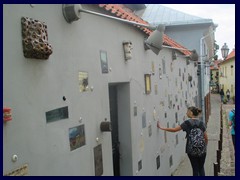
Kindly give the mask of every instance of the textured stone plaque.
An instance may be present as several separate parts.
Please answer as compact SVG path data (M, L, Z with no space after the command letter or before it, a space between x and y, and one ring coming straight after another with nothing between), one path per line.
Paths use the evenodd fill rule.
M102 148L101 144L95 147L94 148L94 156L95 172L95 176L101 176L103 173L103 168L102 153Z

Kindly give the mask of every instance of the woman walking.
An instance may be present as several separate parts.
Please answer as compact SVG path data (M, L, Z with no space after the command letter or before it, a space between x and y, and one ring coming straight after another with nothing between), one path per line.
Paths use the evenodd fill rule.
M225 101L224 100L224 96L225 96L223 89L221 89L220 92L221 102Z
M165 128L161 126L159 122L157 123L157 127L162 130L164 130L170 132L176 132L182 130L186 132L187 141L186 146L186 152L190 160L193 172L193 176L205 176L205 172L204 167L206 156L206 148L208 143L208 139L206 129L206 127L204 123L198 119L199 114L203 111L202 110L196 107L192 106L193 107L189 107L187 111L187 115L189 118L188 120L184 121L181 125L174 128ZM195 146L192 144L197 144L197 146L193 147Z
M228 88L226 92L227 99L228 103L230 100L230 90Z

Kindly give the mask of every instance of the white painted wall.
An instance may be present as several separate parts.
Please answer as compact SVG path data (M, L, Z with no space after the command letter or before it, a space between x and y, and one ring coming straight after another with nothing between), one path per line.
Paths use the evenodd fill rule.
M117 21L82 13L81 19L71 24L67 23L62 14L62 4L47 5L41 4L32 7L28 4L3 5L3 105L12 108L12 120L3 124L3 149L4 153L3 166L3 173L9 172L28 163L28 175L95 175L93 150L98 144L102 144L103 160L103 175L113 175L111 132L100 132L100 123L105 119L110 120L108 89L108 83L129 83L129 94L127 88L119 92L129 96L129 105L121 108L127 113L119 116L119 121L123 119L128 120L126 126L122 122L121 135L130 134L131 141L127 141L128 149L123 149L124 153L128 153L131 160L122 158L122 175L169 175L175 170L184 154L185 148L185 133L178 132L178 145L175 139L176 134L167 133L167 143L164 139L164 132L157 129L156 124L158 119L166 127L168 122L170 127L174 126L178 123L182 123L186 112L185 99L190 105L194 105L194 98L198 95L197 70L192 61L187 67L185 58L179 56L176 60L172 61L172 49L163 49L157 57L152 51L145 51L143 44L145 34L134 27ZM46 23L48 32L48 42L53 46L53 54L46 60L27 59L23 55L21 29L21 17L29 17ZM85 125L86 145L70 152L68 129L82 124ZM68 105L69 118L51 123L46 123L45 112ZM93 87L93 91L79 93L78 71L89 72L89 86ZM133 45L132 59L125 63L122 42L130 39ZM100 50L107 51L109 68L112 70L107 74L101 74ZM152 72L152 61L155 67L155 73L151 75L151 84L152 92L148 95L144 94L145 89L144 80L144 74ZM166 65L166 73L159 79L159 67L163 67L163 58ZM142 112L146 112L146 127L142 128ZM161 161L160 169L156 169L156 158L159 153ZM188 73L192 75L194 83L191 88L187 78ZM168 94L176 107L168 107ZM15 163L10 160L15 153L19 157ZM142 160L142 169L138 171L138 160ZM138 110L137 117L132 113L135 105ZM172 154L173 160L173 166L169 166L169 158ZM153 134L149 137L148 128L150 124ZM126 163L131 170L123 170ZM175 113L178 113L178 121L176 124ZM157 85L157 94L155 94L154 85ZM154 107L156 111L155 120L153 115ZM176 94L179 101L174 100ZM61 98L66 96L66 102ZM85 8L93 7L88 4ZM99 138L98 143L95 138Z

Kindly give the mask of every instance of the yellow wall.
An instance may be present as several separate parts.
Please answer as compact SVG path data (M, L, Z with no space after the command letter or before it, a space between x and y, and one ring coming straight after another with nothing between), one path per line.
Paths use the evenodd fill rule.
M225 95L228 88L230 91L230 97L236 96L235 95L235 57L231 58L233 59L227 60L227 61L220 64L219 75L219 84L221 89L223 85Z
M218 69L214 69L212 70L211 71L213 80L211 80L215 83L219 81L219 77L218 79L219 75L217 76L216 74L220 71Z

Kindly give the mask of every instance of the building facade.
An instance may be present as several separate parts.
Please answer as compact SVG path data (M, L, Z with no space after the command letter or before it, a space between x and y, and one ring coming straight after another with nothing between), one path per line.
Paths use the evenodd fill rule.
M219 66L218 64L222 61L220 60L217 60L213 61L213 62L210 67L211 78L210 83L211 92L215 93L219 93Z
M229 90L230 92L230 98L236 97L235 96L235 49L233 49L230 53L227 58L220 63L219 62L220 69L219 75L220 73L219 80L220 88L222 88L226 95L226 91Z
M177 50L174 57L172 49L163 48L157 56L150 50L144 50L144 40L150 34L150 30L141 28L118 21L84 13L78 11L78 5L68 7L76 21L68 23L63 13L63 4L4 4L3 9L3 108L4 115L3 132L3 175L58 176L97 176L128 175L132 176L151 175L171 175L185 155L185 133L180 132L173 134L162 131L157 128L157 120L165 127L174 127L186 120L187 105L196 105L196 100L198 96L198 80L196 64L187 57L189 52ZM116 16L121 12L121 19L125 15L131 15L136 21L140 19L131 13L124 10L124 6L113 5L86 4L81 7L96 12ZM164 35L164 45L171 47L185 47ZM127 52L124 46L127 42Z
M199 86L199 95L197 104L203 111L204 116L203 117L203 121L207 123L208 121L211 109L210 100L210 88L209 84L210 80L210 71L209 64L210 60L214 57L214 33L217 25L213 23L212 19L206 19L188 14L183 12L172 9L161 5L147 4L145 9L139 10L137 13L145 20L154 25L159 24L165 24L166 26L165 33L171 38L182 44L182 45L191 50L195 49L199 56L198 62L199 80L198 78Z

